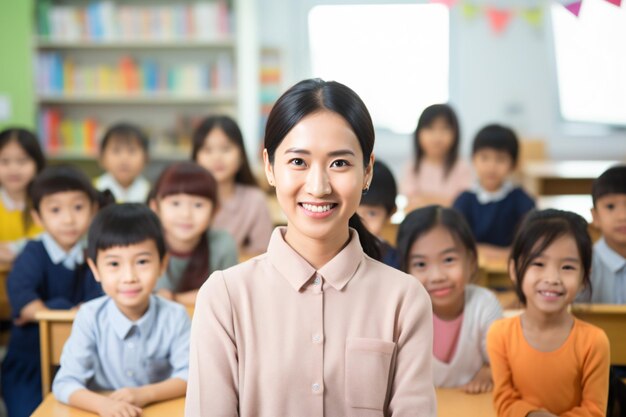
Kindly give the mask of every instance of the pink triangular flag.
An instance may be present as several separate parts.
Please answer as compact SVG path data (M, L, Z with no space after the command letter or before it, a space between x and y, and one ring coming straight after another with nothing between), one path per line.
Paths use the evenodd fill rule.
M430 0L430 3L437 3L442 4L449 8L452 8L458 0Z
M622 0L605 0L608 2L617 6L618 7L620 7L622 2Z
M582 0L578 0L580 1L575 1L562 4L565 8L577 17L579 16L580 11L582 3Z
M499 9L491 7L487 7L487 13L491 27L494 33L498 34L504 31L509 21L512 14L511 11L507 10Z

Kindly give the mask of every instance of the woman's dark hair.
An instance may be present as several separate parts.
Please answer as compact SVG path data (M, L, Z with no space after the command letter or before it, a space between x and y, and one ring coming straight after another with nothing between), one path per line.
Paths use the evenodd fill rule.
M420 134L423 129L431 126L438 119L443 119L450 127L453 131L453 142L445 159L444 173L446 177L449 174L458 158L458 150L460 138L460 129L457 117L452 107L446 104L435 104L424 109L419 119L414 135L414 147L415 151L414 172L418 172L420 167L421 161L424 155L424 151L420 143Z
M414 210L408 214L399 226L397 238L397 248L400 254L400 259L401 269L408 273L409 269L409 258L411 248L415 241L428 232L437 226L441 226L448 230L456 242L462 245L473 264L477 268L478 263L477 258L477 250L475 240L470 228L463 216L455 210L437 205L432 205ZM473 276L475 276L477 271L473 271Z
M191 159L197 162L197 157L199 152L205 144L206 138L213 129L221 129L232 143L237 146L241 154L241 164L235 176L235 182L241 184L254 186L258 186L257 182L253 174L248 161L243 138L241 131L235 120L225 115L217 115L207 117L197 126L192 136L193 144Z
M97 204L101 208L112 202L110 192L101 193L94 188L91 181L83 172L72 166L68 165L58 165L45 168L33 181L30 185L29 190L29 194L32 204L32 208L37 212L39 212L41 202L44 197L57 193L74 191L83 192L93 204Z
M188 161L172 164L161 173L150 194L150 198L156 202L165 197L178 194L189 194L211 200L214 214L218 210L217 190L217 183L208 170L192 162ZM189 262L181 278L179 287L174 290L181 292L197 289L201 286L208 276L210 271L210 248L207 233L203 233L199 242L191 254Z
M99 211L95 217L89 229L87 255L95 264L97 259L98 251L118 246L124 247L150 240L154 241L161 261L166 253L166 249L160 221L157 215L144 204L133 203L111 205Z
M526 306L526 298L522 289L524 277L531 263L538 257L558 238L568 235L574 238L580 257L583 275L583 286L591 294L590 271L592 259L592 242L587 229L588 224L584 218L572 212L552 209L536 210L529 213L521 224L512 246L510 260L513 264L516 278L515 283L515 289L520 301Z
M381 160L375 160L373 168L373 177L367 193L361 197L360 205L381 206L386 210L387 216L391 216L396 209L397 186L393 175L389 168Z
M103 153L108 145L113 140L122 141L128 144L135 142L139 145L144 152L147 159L148 156L149 148L149 140L147 135L137 126L133 124L125 122L117 123L108 128L100 142L100 152Z
M364 103L356 93L345 85L332 81L324 81L320 79L308 79L295 84L280 97L273 107L268 117L265 131L264 146L267 151L270 163L273 164L276 150L287 135L294 127L308 115L324 111L332 112L340 116L350 125L358 140L362 150L364 166L367 167L374 147L375 133L370 115ZM380 250L376 238L364 226L355 212L349 220L349 226L355 229L358 233L360 242L366 254L375 259L380 260Z
M36 167L36 173L40 173L44 169L46 161L36 134L27 129L19 128L8 128L0 132L0 151L7 145L12 142L17 143L35 163ZM30 215L30 202L26 203L22 212L22 216L24 223L24 229L27 230L32 223L32 219Z

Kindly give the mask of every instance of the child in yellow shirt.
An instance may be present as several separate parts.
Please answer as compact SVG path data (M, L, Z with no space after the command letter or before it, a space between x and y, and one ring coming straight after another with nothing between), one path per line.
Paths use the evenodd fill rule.
M27 188L38 172L42 170L45 164L45 159L35 134L25 129L17 128L9 128L0 132L0 263L11 263L24 245L27 239L39 235L43 230L33 222L28 208L27 195Z

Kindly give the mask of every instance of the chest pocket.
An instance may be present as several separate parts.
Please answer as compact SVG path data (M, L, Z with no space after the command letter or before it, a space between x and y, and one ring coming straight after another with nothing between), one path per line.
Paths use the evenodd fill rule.
M151 384L163 381L169 378L172 372L172 368L168 358L147 358L144 363L146 368L146 373Z
M346 345L345 376L345 390L348 407L369 409L382 411L384 406L389 384L392 357L395 349L395 343L378 339L356 338L348 338Z

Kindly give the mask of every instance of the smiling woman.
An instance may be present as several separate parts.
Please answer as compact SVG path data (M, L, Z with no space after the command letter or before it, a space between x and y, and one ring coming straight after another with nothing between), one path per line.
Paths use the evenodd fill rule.
M198 294L192 328L189 382L186 403L186 416L238 415L243 416L360 416L435 415L435 399L431 369L432 325L431 305L424 289L416 280L375 260L377 244L355 215L363 191L368 188L372 175L374 132L368 111L359 97L345 85L319 80L305 80L295 85L278 100L269 116L265 137L264 164L269 183L275 187L279 203L288 218L287 227L274 229L267 253L229 269L212 274Z

